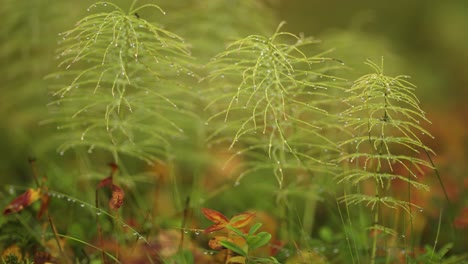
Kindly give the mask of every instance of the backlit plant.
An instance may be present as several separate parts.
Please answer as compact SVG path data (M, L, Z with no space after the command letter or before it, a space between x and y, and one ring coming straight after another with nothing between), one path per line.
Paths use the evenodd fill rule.
M420 158L423 153L435 153L421 142L420 135L431 135L419 125L421 121L429 122L419 105L419 101L413 93L415 86L407 81L407 76L390 77L385 75L382 60L382 64L378 65L370 61L366 63L376 72L361 77L353 83L353 86L346 91L350 95L344 100L349 108L340 114L346 127L350 128L351 137L339 144L349 151L340 157L339 162L345 163L348 168L337 177L338 182L344 182L361 187L356 189L357 193L346 193L339 199L348 206L361 204L370 208L374 215L371 224L366 228L372 236L370 263L377 263L377 247L380 240L394 237L398 238L404 235L393 229L401 223L393 223L385 219L381 214L387 209L406 212L409 216L409 222L402 221L403 226L402 230L412 227L411 217L421 209L417 204L412 203L410 197L406 197L397 196L390 188L395 181L403 181L407 186L409 196L412 188L429 190L428 186L418 180L418 175L423 175L427 169L434 169L428 160ZM406 239L403 239L404 244L409 245ZM364 183L370 184L364 188Z
M62 39L59 55L61 62L58 66L64 70L50 75L49 79L56 79L56 84L53 94L57 99L51 104L55 107L56 117L50 120L58 124L58 129L65 132L59 151L63 152L72 147L85 146L91 150L95 148L104 149L112 153L116 160L120 154L133 156L150 162L167 155L168 148L170 148L169 137L176 137L183 133L183 129L174 120L183 114L184 101L178 100L178 96L187 92L182 80L195 74L187 68L190 60L190 53L182 38L158 25L139 17L138 13L145 9L154 9L161 15L165 14L157 5L149 4L135 7L135 1L127 12L111 2L101 2L88 7L89 11L102 8L109 11L92 14L78 21L73 29L60 34ZM158 126L150 125L157 122Z
M373 72L350 81L343 77L350 75L344 63L316 39L285 31L285 22L277 23L269 11L275 1L197 1L134 1L96 2L83 10L86 14L58 37L57 70L50 70L44 81L50 84L49 114L41 119L41 124L55 132L38 142L45 180L40 180L33 166L36 186L9 186L3 194L3 215L0 219L2 258L5 263L83 262L98 263L439 263L463 262L467 257L449 254L452 244L438 246L443 213L441 209L434 245L428 246L419 241L422 232L414 230L423 206L412 196L415 191L431 192L425 176L435 174L441 179L431 158L436 153L423 142L431 135L426 127L429 122L415 93L415 87L406 76L389 77L382 64L367 61ZM33 10L11 16L1 39L15 31L21 20L34 15ZM14 45L5 43L7 54L1 58L15 58ZM14 67L10 77L20 83L21 76ZM62 2L55 9L67 5Z
M209 65L212 70L208 78L212 83L206 91L208 99L207 108L216 113L207 120L207 125L219 118L223 123L216 126L209 139L215 142L229 140L231 148L243 143L249 147L239 148L237 155L254 153L251 168L240 175L237 182L250 172L267 168L271 168L280 188L283 188L285 169L303 166L309 170L322 170L326 161L317 159L315 154L322 149L334 150L334 145L320 130L328 126L326 119L327 111L323 109L330 99L326 90L340 88L333 82L337 79L327 73L341 64L321 54L307 56L303 48L315 43L313 39L296 36L290 33L280 31L282 23L271 37L252 35L229 44L227 50L214 57ZM262 156L271 162L257 161ZM334 62L336 66L330 66L326 62Z

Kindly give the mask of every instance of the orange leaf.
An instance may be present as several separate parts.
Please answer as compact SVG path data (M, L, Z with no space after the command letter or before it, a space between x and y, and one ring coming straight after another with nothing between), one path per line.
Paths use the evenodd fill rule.
M226 226L226 224L222 223L224 224L215 224L209 227L204 230L204 233L210 233L224 229Z
M3 212L4 216L12 213L16 213L22 210L36 201L40 198L40 189L35 190L31 188L19 196L17 197L7 205Z
M212 221L213 223L218 224L224 223L225 224L229 222L229 221L226 216L219 212L211 209L205 208L201 208L202 212L208 220Z
M109 207L114 210L116 210L120 208L123 203L123 201L125 194L124 192L119 186L112 184L112 196L109 202Z
M205 208L201 208L202 212L208 220L212 221L215 224L203 230L205 233L209 233L223 229L229 221L226 216L219 212L211 209Z
M243 213L233 216L229 222L229 225L236 228L240 228L244 227L255 217L255 213Z

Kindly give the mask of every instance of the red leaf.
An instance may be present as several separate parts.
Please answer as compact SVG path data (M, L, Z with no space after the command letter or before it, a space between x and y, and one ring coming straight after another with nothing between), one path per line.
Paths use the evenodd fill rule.
M9 203L5 209L4 208L3 214L6 215L13 213L16 213L22 210L36 201L40 198L40 189L36 189L36 190L30 188L25 192L19 196Z
M229 222L229 225L236 228L241 228L246 226L255 216L255 214L253 213L243 213L233 216Z
M109 207L114 210L116 210L120 208L123 203L123 201L125 194L124 192L119 186L112 184L111 189L112 187L112 196L109 202Z
M111 170L110 176L100 181L97 186L97 189L101 189L100 188L109 186L110 188L112 185L112 180L113 176L117 170L118 168L118 166L114 163L112 162L108 164L110 166Z
M103 187L111 186L112 184L112 176L110 176L100 181L97 186L97 189L99 189Z

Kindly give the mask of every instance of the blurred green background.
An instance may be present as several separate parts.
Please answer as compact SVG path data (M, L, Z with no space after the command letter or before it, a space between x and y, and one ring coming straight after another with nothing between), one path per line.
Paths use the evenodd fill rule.
M408 1L401 0L393 1L341 1L337 0L321 1L290 0L281 2L278 9L281 18L288 21L287 30L298 32L303 32L307 35L317 36L330 46L336 48L338 54L351 58L350 62L354 64L369 58L383 56L387 58L394 58L402 65L392 65L400 67L400 73L411 75L418 86L418 95L422 99L422 103L431 107L438 104L449 106L457 105L462 108L466 105L465 100L468 95L468 35L466 29L468 25L468 2L463 0L443 1L426 1L422 0Z
M434 149L438 155L434 160L438 166L451 200L456 203L456 218L466 206L468 199L465 190L468 186L468 123L466 119L468 106L468 0L436 1L414 0L375 1L365 0L356 1L320 0L263 0L272 14L244 14L246 18L252 17L252 21L239 21L246 25L256 23L255 16L271 16L276 18L276 22L287 21L282 30L314 37L321 40L320 50L334 49L330 56L342 60L349 69L343 74L350 79L370 71L364 64L367 58L377 62L384 56L386 75L401 74L410 75L412 83L417 85L416 93L432 124L427 126L436 139L425 138L425 144ZM70 162L56 152L56 142L49 140L57 128L43 123L48 119L48 104L51 99L48 90L48 83L43 77L57 69L56 51L60 37L58 33L72 28L76 21L89 14L85 9L96 1L30 0L0 0L0 15L2 22L0 29L0 76L2 80L0 96L0 185L12 184L26 186L32 182L31 171L27 161L31 157L38 157L40 167L55 163L62 173L68 168L66 162ZM195 24L202 16L190 9L193 0L178 0L152 1L168 11L166 18L173 16ZM193 44L194 50L208 40L198 38L186 30L185 23L168 23L168 29L179 34ZM441 200L443 195L436 179L428 179L429 183L433 188L431 193ZM232 25L220 22L215 24L226 34L234 31ZM237 0L218 0L235 7ZM438 214L429 210L428 214L436 220ZM223 41L216 39L217 44ZM274 24L270 32L275 30ZM216 14L220 17L226 14Z

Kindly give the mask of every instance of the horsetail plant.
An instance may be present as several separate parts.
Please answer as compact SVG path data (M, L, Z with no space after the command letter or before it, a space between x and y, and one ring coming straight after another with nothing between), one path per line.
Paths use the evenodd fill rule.
M210 82L205 92L207 104L206 108L212 116L207 119L207 145L224 144L233 152L231 159L240 158L245 160L243 170L237 176L233 184L237 187L246 176L255 178L257 182L268 181L271 174L279 187L275 194L279 217L286 220L282 223L281 234L286 240L299 224L286 216L298 210L292 205L291 200L296 198L306 201L301 221L306 233L312 232L314 216L320 182L324 182L333 172L335 165L331 163L332 157L338 153L338 149L328 133L333 126L328 110L335 101L333 96L341 90L341 79L333 76L332 71L342 68L342 62L326 56L327 52L314 52L314 45L319 41L280 30L285 23L280 23L276 30L271 36L251 35L233 42L227 46L226 50L215 56L208 65L210 72L207 78ZM299 197L293 197L300 193Z
M210 88L206 90L208 99L207 108L214 113L205 124L218 121L224 122L207 137L210 143L228 142L233 149L239 142L249 147L241 148L234 156L244 154L253 156L252 166L241 174L236 181L237 185L245 175L264 169L272 169L280 189L284 187L284 169L305 168L311 171L322 171L327 163L324 159L317 159L314 153L322 149L335 150L334 144L319 130L327 126L327 111L323 109L330 100L327 89L340 88L335 82L336 78L327 73L340 65L336 61L321 54L307 55L306 48L317 41L280 30L284 23L281 23L271 37L252 35L231 43L226 50L214 57L209 65L211 71L208 78L211 82ZM331 67L327 62L337 63ZM259 162L263 160L269 160L272 162Z
M59 53L61 71L52 74L48 77L57 81L52 94L57 98L52 105L56 114L52 121L58 124L58 129L67 130L58 151L63 152L72 147L87 146L91 152L93 148L101 148L113 154L115 161L121 153L150 162L165 157L170 146L170 137L180 137L184 131L175 121L179 115L183 115L184 101L179 98L186 93L186 87L182 81L186 78L191 78L196 75L187 67L190 61L190 53L182 38L158 25L147 21L138 14L142 9L154 9L163 15L164 11L154 4L136 6L134 1L127 12L111 2L98 2L87 9L110 10L94 13L80 20L73 29L60 34L63 39Z
M398 180L407 183L410 196L410 187L420 189L430 190L428 186L418 181L418 175L423 174L425 169L433 168L432 164L420 157L421 152L434 153L431 149L423 144L419 135L431 135L420 125L420 121L429 122L419 105L419 101L413 92L415 86L407 81L407 76L400 76L392 77L384 75L383 60L382 64L378 65L371 61L366 62L376 72L360 77L347 91L349 95L344 101L349 107L340 114L343 122L350 130L350 137L339 144L348 152L340 157L339 161L345 163L348 168L337 177L339 183L351 183L364 189L364 184L371 184L367 191L359 191L355 193L345 193L339 200L348 206L362 204L370 207L373 212L372 225L368 228L373 236L370 263L377 263L377 253L378 233L393 237L397 235L397 231L385 225L385 220L381 215L384 209L401 210L409 214L410 220L413 213L413 208L421 208L410 200L392 193L392 183Z

